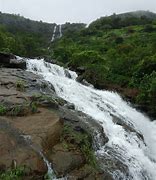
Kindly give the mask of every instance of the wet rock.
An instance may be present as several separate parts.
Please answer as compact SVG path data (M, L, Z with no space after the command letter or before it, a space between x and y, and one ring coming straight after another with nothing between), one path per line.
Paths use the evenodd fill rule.
M76 79L76 81L82 83L82 82L84 78L84 76L83 75L79 75Z
M68 108L64 106L65 107L60 107L59 110L61 118L74 129L77 127L84 129L86 132L92 136L94 147L97 149L99 149L99 147L104 145L108 142L108 138L105 133L104 130L100 124L89 116L81 112L74 110L68 109Z
M122 159L120 155L114 150L116 149L111 148L106 146L105 148L105 152L107 152L101 156L100 155L99 153L98 158L99 165L101 165L103 170L107 174L109 178L108 179L111 177L112 177L113 180L117 177L121 177L121 179L129 179L129 177L131 177L129 173L129 167L126 165L125 160L126 159ZM110 175L115 174L115 176L115 177L113 177Z
M67 102L65 105L65 107L69 108L67 109L75 110L75 105L71 103Z
M83 79L81 83L86 86L93 87L95 87L93 85L89 83L84 79Z
M76 145L68 149L69 144L64 144L61 140L62 135L63 123L67 124L78 133L87 133L91 136L90 141L93 140L94 150L100 149L98 148L104 145L108 142L108 138L106 135L104 130L101 125L90 117L79 111L75 111L75 106L57 97L55 91L40 77L29 72L18 69L14 69L0 68L0 103L9 106L21 106L24 104L30 104L34 102L39 106L35 114L26 113L24 117L5 117L5 121L7 125L1 123L0 135L0 148L4 146L7 153L4 157L6 157L2 162L0 156L0 166L6 168L11 167L12 160L16 160L18 165L26 164L28 166L32 164L32 171L38 172L36 174L41 174L45 173L47 169L41 156L39 156L39 151L42 151L51 162L58 177L69 174L75 178L90 179L99 179L102 177L108 177L107 173L103 174L99 172L95 173L91 172L88 168L81 168L86 166L84 155ZM23 82L24 87L24 91L17 90L17 81ZM34 178L32 172L32 179L41 179L36 175ZM74 145L74 141L72 138L69 143ZM3 141L9 142L4 145L3 146ZM2 148L0 153L3 154L3 153L4 148ZM10 146L14 150L10 151ZM41 100L37 98L41 96ZM7 162L7 155L9 159Z
M0 54L0 63L3 64L9 64L10 63L10 59L12 59L17 58L15 56L11 54L1 53Z
M134 126L131 125L133 124L125 124L127 123L123 120L113 115L112 114L113 120L114 123L119 125L123 127L126 131L133 133L135 133L138 138L145 144L143 135L136 130Z
M11 54L0 53L0 65L4 67L11 68L15 68L26 69L26 62L22 59L17 59L16 56L15 56Z
M82 66L81 67L77 67L76 70L77 73L79 74L83 74L86 70L86 68Z
M76 79L76 81L86 86L93 87L95 87L93 85L89 83L84 79L84 75L79 75Z
M64 74L65 72L66 78L67 76L70 80L72 78L71 75L68 70L65 69Z

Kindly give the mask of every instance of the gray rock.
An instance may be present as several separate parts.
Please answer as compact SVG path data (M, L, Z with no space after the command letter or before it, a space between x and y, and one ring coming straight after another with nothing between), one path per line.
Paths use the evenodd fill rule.
M15 68L26 69L26 61L25 63L24 59L17 59L16 56L15 56L11 54L0 53L0 65L3 67L11 68Z
M70 80L72 78L71 75L68 70L65 69L64 74L65 72L66 78L67 76Z

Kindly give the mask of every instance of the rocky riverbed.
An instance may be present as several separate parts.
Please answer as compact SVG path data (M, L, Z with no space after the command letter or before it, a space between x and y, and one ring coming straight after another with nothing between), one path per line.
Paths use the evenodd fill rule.
M24 167L24 172L20 175L22 179L46 179L46 174L48 170L47 164L45 163L45 159L49 162L57 178L62 177L73 180L78 179L112 179L111 175L101 170L95 157L93 150L97 148L94 143L94 133L100 133L102 137L102 143L104 144L109 140L105 135L104 130L93 120L82 113L75 110L74 105L68 103L57 96L53 87L42 79L42 78L25 70L26 66L24 60L18 61L14 55L7 55L1 54L0 57L0 134L0 171L4 178L8 170L12 170Z

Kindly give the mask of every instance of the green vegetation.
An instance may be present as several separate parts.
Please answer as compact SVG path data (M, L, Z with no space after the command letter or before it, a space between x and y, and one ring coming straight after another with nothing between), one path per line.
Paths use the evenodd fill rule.
M78 32L73 33L72 36L68 35L65 35L59 40L53 44L53 52L55 59L67 64L71 68L76 70L78 66L86 69L83 77L98 88L106 89L110 88L121 91L121 89L134 89L137 91L137 95L131 95L131 100L139 104L147 110L151 115L156 116L156 50L156 15L149 12L141 12L141 15L129 14L115 15L101 18L89 25L89 27Z
M0 11L0 50L1 52L12 53L16 55L22 56L25 57L47 57L51 58L52 57L52 53L49 49L50 43L52 36L53 30L56 25L55 23L51 24L40 21L35 21L28 19L25 18L19 15L14 15L2 13ZM81 23L77 23L69 24L71 23L67 23L62 25L62 30L63 34L69 33L70 32L71 33L83 28L86 25ZM57 26L56 33L56 38L60 37L59 36L59 26Z
M16 105L9 107L6 106L2 104L0 106L0 116L5 116L3 115L12 116L26 116L27 114L36 113L38 110L38 104L35 102L27 103L29 102L25 103L22 105Z
M16 89L19 91L25 91L25 82L20 80L16 82Z
M10 170L5 171L7 172L0 173L0 179L3 180L22 180L23 178L22 177L24 176L25 172L25 168L23 167L18 168L20 167Z
M122 93L126 90L132 89L137 93L128 95L125 93L132 101L139 104L147 110L151 115L156 116L156 100L155 96L156 92L156 32L156 14L147 11L140 11L136 12L128 13L118 15L114 14L111 16L101 18L91 23L88 28L85 28L85 24L74 24L67 23L62 25L63 37L54 41L51 45L50 42L55 24L51 24L40 22L32 21L18 15L9 15L0 13L0 51L6 52L10 52L17 55L28 57L35 57L37 56L55 59L61 64L64 64L65 67L69 67L75 70L79 67L84 67L85 71L83 77L89 82L95 85L96 88L116 90ZM57 38L59 35L59 26L57 26ZM18 84L19 88L22 84Z
M92 143L92 139L90 135L84 131L82 132L76 131L71 127L68 125L64 125L63 133L62 134L62 138L63 144L65 149L68 149L69 144L71 143L77 146L81 151L85 157L87 163L93 167L95 168L99 168L98 167L95 155L93 150Z
M0 116L4 115L6 113L7 109L4 105L0 104Z
M35 94L31 97L31 101L34 102L39 105L43 105L44 104L50 107L56 108L57 109L59 105L62 106L66 103L65 100L64 100L60 98L53 97L51 94L51 96L47 95L39 94Z

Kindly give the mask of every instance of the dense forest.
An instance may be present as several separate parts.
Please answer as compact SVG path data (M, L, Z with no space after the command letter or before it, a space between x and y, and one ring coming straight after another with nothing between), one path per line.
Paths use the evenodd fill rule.
M111 16L99 18L99 19L93 22L86 28L84 24L73 24L67 23L62 26L63 37L59 39L56 35L56 39L52 44L50 41L56 24L51 24L29 20L17 15L11 15L0 13L0 51L5 52L13 53L17 55L28 57L35 57L40 56L54 59L75 70L81 67L86 70L81 76L89 82L95 85L96 88L114 90L120 92L131 99L134 102L138 104L151 115L156 117L156 14L146 11L136 11L138 12L127 13L118 15L114 14Z

